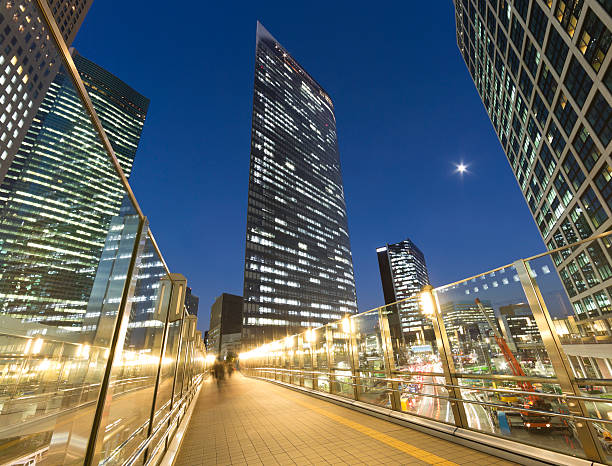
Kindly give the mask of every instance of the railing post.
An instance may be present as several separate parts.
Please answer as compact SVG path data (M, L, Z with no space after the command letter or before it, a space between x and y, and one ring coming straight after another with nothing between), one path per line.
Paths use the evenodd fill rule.
M563 349L542 295L536 282L532 277L529 265L522 259L513 264L516 270L542 339L545 348L547 352L563 394L573 396L582 396L575 378L568 358ZM578 420L575 424L577 434L586 455L590 460L606 464L606 455L602 450L595 430L591 422L586 422ZM567 403L570 413L578 416L589 417L589 412L583 401L570 399Z
M335 365L334 361L333 342L333 330L331 324L325 325L325 336L327 356L329 393L333 393L333 386L335 382L335 377L333 374L334 371L333 368Z
M352 379L354 399L358 401L361 388L360 372L359 359L359 355L354 326L353 320L349 316L348 320L349 324L349 344L350 356Z
M112 401L112 390L110 384L114 362L117 357L122 354L125 337L130 316L130 298L133 294L136 282L136 272L144 246L144 232L148 226L147 218L139 220L130 262L127 272L115 323L104 374L102 379L89 438L83 464L89 466L100 462L104 438L102 430L110 413L110 405Z
M298 385L304 387L304 356L303 333L297 336L298 359L299 363L298 381L299 381Z
M382 307L378 309L379 324L379 328L381 335L382 345L384 357L384 363L386 378L393 381L387 383L387 385L391 390L390 400L392 409L397 411L401 411L401 403L398 383L394 377L395 367L391 337L387 315L383 311Z
M309 329L308 331L311 332L310 340L309 345L310 345L311 359L311 374L312 388L314 391L318 391L318 374L316 374L318 371L318 357L315 350L316 344L316 335L313 329Z
M454 400L462 400L461 390L455 387L459 385L457 377L454 376L455 370L450 343L446 332L437 297L431 285L426 285L421 293L421 304L423 313L430 316L432 321L438 351L442 365L445 381L449 395L453 398L450 402L454 420L456 427L468 428L469 426L463 402ZM432 310L425 309L428 300L431 300Z

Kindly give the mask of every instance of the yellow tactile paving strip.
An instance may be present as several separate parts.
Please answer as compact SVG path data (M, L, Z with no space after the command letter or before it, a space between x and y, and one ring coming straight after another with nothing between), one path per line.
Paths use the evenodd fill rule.
M394 464L424 465L428 464L465 465L511 465L507 461L410 429L266 382L242 377L238 373L220 390L213 384L206 384L202 390L176 462L176 466L209 465L269 465L352 464L367 465Z

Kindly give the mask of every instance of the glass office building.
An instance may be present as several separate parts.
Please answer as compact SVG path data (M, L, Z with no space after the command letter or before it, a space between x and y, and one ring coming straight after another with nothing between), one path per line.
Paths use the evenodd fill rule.
M333 104L328 94L258 22L257 31L246 242L244 286L243 344L247 345L277 336L295 333L303 327L317 326L357 311L356 296Z
M53 80L35 118L0 187L0 314L20 320L47 326L48 331L82 332L86 312L105 246L121 235L128 217L138 221L136 213L125 197L124 188L108 161L108 157L87 113L76 111L81 104L79 95L67 73L62 69ZM124 173L129 177L147 110L149 101L110 73L74 52L74 62L95 110L114 149L116 158ZM144 259L140 267L152 267L156 270L151 279L155 283L166 271L161 264L150 265ZM136 300L133 309L145 305L145 301Z
M1 183L49 87L61 65L56 49L47 47L48 28L42 19L37 6L30 2L18 2L11 0L0 2L0 183ZM56 21L67 46L71 44L93 0L50 0L49 5L50 12Z
M612 227L612 169L610 142L612 138L612 55L609 51L612 40L612 2L604 0L582 1L540 0L455 0L457 39L459 48L501 143L534 219L549 250L560 247L608 230ZM554 262L574 309L581 335L612 335L611 243L608 238L554 254Z
M424 255L421 251L409 238L398 243L386 245L376 249L377 253L385 304L390 304L416 295L422 290L424 286L430 284ZM432 331L431 321L422 319L418 307L418 303L408 301L399 305L401 328L406 338L424 341L423 331ZM391 318L390 323L394 323Z

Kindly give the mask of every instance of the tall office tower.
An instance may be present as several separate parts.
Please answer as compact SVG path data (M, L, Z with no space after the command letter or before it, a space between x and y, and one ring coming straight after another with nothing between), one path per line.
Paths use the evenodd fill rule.
M409 238L398 243L386 245L377 249L379 267L383 289L385 304L389 304L418 295L424 286L430 284L424 255L420 250ZM421 318L418 301L411 301L398 304L399 310L399 318L404 337L412 341L426 339L423 333L429 330L433 330L429 319L425 320Z
M332 100L323 89L258 22L257 28L255 69L244 283L244 326L243 337L247 345L297 332L306 327L320 325L357 311L352 261L336 131L336 124Z
M7 171L26 134L43 98L61 65L59 56L56 50L45 46L47 42L46 36L50 33L45 26L35 2L22 0L0 1L0 184ZM51 0L49 6L66 43L70 46L93 0Z
M455 0L457 39L458 45L545 244L550 250L612 228L612 163L611 159L612 121L612 55L609 50L612 39L612 5L609 0L515 0L512 6L508 0L491 1ZM612 316L611 289L605 285L612 275L610 256L612 243L608 240L593 242L575 249L568 255L555 255L555 265L574 308L581 333L588 335L599 333L611 335Z
M80 329L111 223L118 223L110 234L121 235L121 216L130 215L131 206L124 202L125 191L106 151L102 146L69 76L62 68L53 81L27 134L0 188L0 314L75 331ZM110 73L74 52L74 61L124 172L129 176L147 111L149 101Z
M199 302L199 297L193 294L192 295L192 290L189 286L186 289L185 301L185 305L187 312L191 315L197 316L198 312Z

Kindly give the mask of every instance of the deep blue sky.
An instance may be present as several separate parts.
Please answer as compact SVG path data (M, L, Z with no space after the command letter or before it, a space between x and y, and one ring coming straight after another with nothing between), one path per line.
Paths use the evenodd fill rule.
M221 292L242 294L256 19L260 21L329 93L334 100L359 306L361 311L383 304L375 248L410 237L425 253L433 285L442 285L545 250L543 244L456 45L452 1L392 3L385 8L372 8L371 2L224 2L168 2L136 0L121 2L95 1L74 44L81 54L109 70L152 100L130 182L172 271L183 273L200 299L200 329L208 329L210 305ZM462 177L453 173L455 162L468 163L470 172Z

